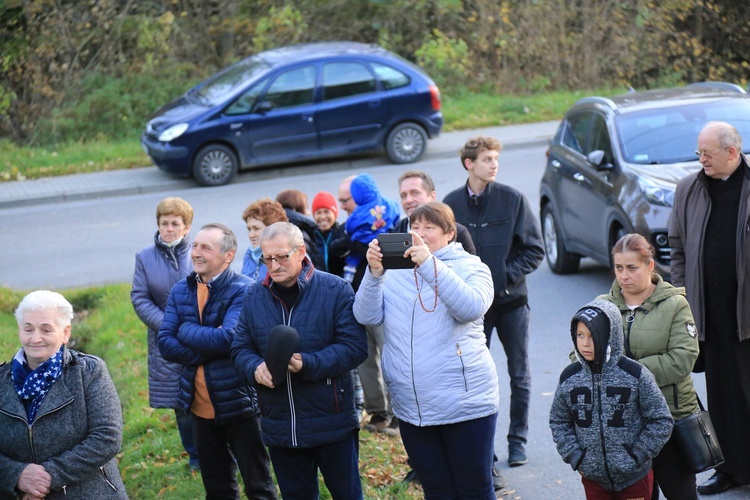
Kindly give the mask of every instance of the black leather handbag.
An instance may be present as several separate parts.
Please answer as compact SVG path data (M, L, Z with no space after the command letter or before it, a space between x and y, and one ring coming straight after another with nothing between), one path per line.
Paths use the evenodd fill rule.
M679 444L693 472L699 473L717 466L724 462L724 457L716 436L709 412L705 410L699 398L698 399L700 410L679 421L675 422L673 431L677 436Z

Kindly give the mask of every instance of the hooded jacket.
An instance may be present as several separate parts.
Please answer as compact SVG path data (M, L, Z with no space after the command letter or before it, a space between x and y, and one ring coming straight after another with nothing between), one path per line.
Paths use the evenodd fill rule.
M483 326L483 317L493 301L492 279L488 268L475 256L469 255L458 243L452 243L434 252L435 262L430 257L416 269L418 288L413 270L387 270L381 277L374 277L368 269L356 295L354 313L358 321L366 325L383 324L385 336L382 358L382 371L391 399L394 414L400 419L417 426L444 425L481 418L497 412L499 395L496 368L486 344ZM425 307L432 308L436 292L438 299L435 311L428 313L423 309L418 297L418 289Z
M364 328L355 320L352 312L353 294L351 287L344 279L316 270L306 257L298 278L299 296L290 310L277 294L277 286L268 275L264 281L253 284L245 295L241 314L231 349L234 366L243 379L257 388L260 407L263 439L266 446L286 448L308 448L340 441L359 428L354 405L354 388L350 372L367 358L367 342ZM254 372L265 359L270 331L279 324L296 328L299 336L297 351L302 355L303 367L298 373L287 372L286 381L275 385L273 389L257 384Z
M657 273L652 280L657 285L651 296L632 312L632 321L625 321L631 314L631 310L626 304L617 280L613 282L610 293L597 298L612 302L617 306L623 319L626 355L628 350L633 354L628 356L642 364L653 374L669 406L673 417L677 422L698 410L697 396L693 384L691 373L699 352L697 332L691 311L685 296L685 288L678 288L665 281Z
M571 324L571 335L575 347L578 321L583 321L589 328L595 345L595 359L590 362L585 360L576 347L577 361L566 368L561 375L550 413L550 427L558 452L566 463L589 479L609 490L620 491L645 477L651 469L653 457L658 454L671 435L673 421L668 407L651 373L640 364L623 355L623 332L619 310L610 302L596 299L577 312Z
M52 386L44 398L36 418L30 427L27 422L27 413L13 386L10 362L0 366L0 499L16 499L18 492L15 487L24 468L31 463L42 465L52 477L50 494L45 497L51 499L73 498L78 499L128 498L120 475L115 457L120 450L123 424L119 397L104 362L97 357L80 353L65 348L62 375Z
M154 238L154 245L143 249L137 253L131 293L131 301L137 315L147 327L149 406L153 408L179 408L178 398L179 382L183 366L165 360L160 354L157 343L157 335L160 328L170 291L177 282L188 275L192 269L190 254L190 241L187 234L176 246L170 247L160 241L158 230Z
M352 180L350 187L351 196L357 207L347 219L345 225L346 231L352 241L368 244L379 234L388 230L398 222L400 215L399 205L392 201L382 196L374 178L368 174L360 174Z

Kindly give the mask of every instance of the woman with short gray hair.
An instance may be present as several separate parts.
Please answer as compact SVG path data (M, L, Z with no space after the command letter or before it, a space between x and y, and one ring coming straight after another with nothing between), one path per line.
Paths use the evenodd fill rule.
M106 498L128 498L114 457L120 450L122 436L122 416L119 398L104 362L98 357L67 349L66 345L70 338L73 307L60 293L42 290L33 292L24 297L16 311L21 347L11 362L0 366L0 486L0 498L48 499L61 498L95 499Z

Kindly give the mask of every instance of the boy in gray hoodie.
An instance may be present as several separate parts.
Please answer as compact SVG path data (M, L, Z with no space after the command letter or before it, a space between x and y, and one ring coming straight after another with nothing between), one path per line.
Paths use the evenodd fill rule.
M577 360L562 372L550 413L550 428L559 453L565 462L581 474L587 498L651 498L653 486L652 458L657 455L671 435L673 420L665 400L651 373L639 363L623 356L623 333L620 311L609 301L595 300L578 311L571 321L571 332Z

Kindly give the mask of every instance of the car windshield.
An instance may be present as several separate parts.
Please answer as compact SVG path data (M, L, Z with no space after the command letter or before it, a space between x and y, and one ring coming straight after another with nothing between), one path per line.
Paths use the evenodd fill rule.
M736 127L741 137L750 137L750 99L726 99L694 104L669 107L659 107L620 115L615 119L622 152L625 161L638 164L655 164L697 161L694 152L696 148L698 135L705 124L709 121L725 121Z
M226 99L241 87L243 87L257 76L263 73L268 69L269 65L265 62L259 59L249 58L238 63L228 68L206 81L203 85L188 92L187 96L194 102L206 106L214 106L223 103Z

